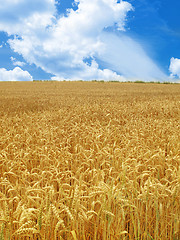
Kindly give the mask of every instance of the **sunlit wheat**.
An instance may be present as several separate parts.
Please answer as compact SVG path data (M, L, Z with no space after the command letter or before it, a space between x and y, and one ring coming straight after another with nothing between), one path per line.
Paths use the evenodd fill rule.
M176 84L143 84L121 83L47 82L33 82L31 83L0 83L0 198L0 240L24 240L28 239L57 240L117 240L121 239L158 240L163 239L176 240L180 239L179 231L180 207L180 172L179 168L180 152L180 85Z

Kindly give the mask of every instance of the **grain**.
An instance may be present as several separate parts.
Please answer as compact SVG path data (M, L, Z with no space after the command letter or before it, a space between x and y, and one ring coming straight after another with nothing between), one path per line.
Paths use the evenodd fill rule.
M180 208L180 171L179 167L180 159L180 84L153 84L70 82L13 82L0 82L0 211L0 240L12 239L17 240L33 239L70 240L76 239L90 240L121 239L125 240L132 239L152 239L156 240L163 239L176 240L180 238L179 232Z

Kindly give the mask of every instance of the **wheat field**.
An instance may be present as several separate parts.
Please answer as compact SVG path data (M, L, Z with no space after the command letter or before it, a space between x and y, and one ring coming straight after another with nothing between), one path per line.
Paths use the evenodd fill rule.
M179 168L180 162L180 84L161 84L76 82L0 82L0 240L40 240L141 240L180 240L180 172Z

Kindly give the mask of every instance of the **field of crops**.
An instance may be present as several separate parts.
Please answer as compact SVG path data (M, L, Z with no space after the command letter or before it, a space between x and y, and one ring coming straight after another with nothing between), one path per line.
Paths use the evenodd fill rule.
M23 240L27 239L58 240L172 240L180 239L179 231L180 215L180 84L101 83L95 82L0 82L0 240Z

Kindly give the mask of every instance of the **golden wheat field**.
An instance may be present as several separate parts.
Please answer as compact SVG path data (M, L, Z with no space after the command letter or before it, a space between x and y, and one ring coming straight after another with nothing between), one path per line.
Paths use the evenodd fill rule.
M78 82L0 82L0 240L40 240L145 240L176 240L180 239L180 142L180 84L155 84Z

